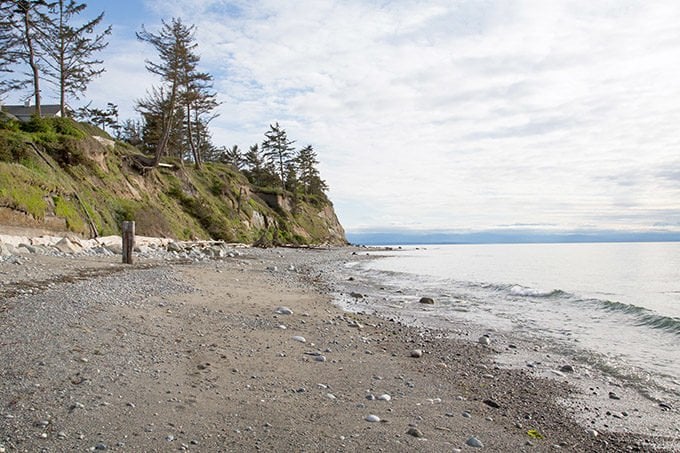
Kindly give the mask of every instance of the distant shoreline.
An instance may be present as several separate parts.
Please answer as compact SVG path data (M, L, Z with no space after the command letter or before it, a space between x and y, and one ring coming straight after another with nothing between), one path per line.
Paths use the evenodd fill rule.
M490 232L464 233L430 232L347 232L347 238L351 244L372 245L471 245L494 244L564 244L587 243L627 243L680 242L680 232L598 232L549 233L529 232Z

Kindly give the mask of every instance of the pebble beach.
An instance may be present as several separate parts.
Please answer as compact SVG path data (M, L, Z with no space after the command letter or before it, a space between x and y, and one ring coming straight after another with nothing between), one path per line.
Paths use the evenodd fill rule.
M502 366L496 358L511 345L496 337L462 340L440 330L424 328L360 312L345 312L333 304L331 295L340 275L333 271L348 262L365 258L365 249L351 248L295 249L289 248L261 249L209 242L188 244L149 238L139 240L133 265L122 265L117 238L92 243L72 238L34 239L2 236L0 248L0 453L16 451L424 451L441 452L472 451L573 451L577 452L676 451L678 438L649 434L642 419L637 430L607 430L607 423L593 424L587 420L636 417L634 410L620 405L630 397L624 389L599 388L600 398L590 397L569 378L579 370L566 366L551 379L524 368ZM659 408L658 413L643 416L678 420L677 408Z

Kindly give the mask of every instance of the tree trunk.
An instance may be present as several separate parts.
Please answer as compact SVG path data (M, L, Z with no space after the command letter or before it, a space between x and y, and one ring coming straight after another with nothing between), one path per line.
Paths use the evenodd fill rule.
M160 162L162 156L166 151L167 146L169 139L172 126L174 122L174 115L176 98L177 88L177 82L173 81L168 111L169 109L167 120L163 126L162 136L156 148L153 165L156 168Z
M30 33L31 25L29 10L27 5L27 8L24 12L24 22L26 46L27 46L29 53L29 65L31 69L33 77L34 94L35 104L35 114L41 118L40 83L39 74L39 69L35 60L35 55L32 38Z
M187 121L187 136L192 155L193 155L195 167L196 169L200 169L201 165L201 161L198 149L194 142L192 125L191 116L191 105L192 104L188 103L187 108L187 113L186 117Z

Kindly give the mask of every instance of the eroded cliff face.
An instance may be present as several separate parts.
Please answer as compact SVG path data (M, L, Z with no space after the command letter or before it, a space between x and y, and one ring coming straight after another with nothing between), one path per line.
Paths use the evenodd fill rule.
M85 237L118 234L123 220L135 220L138 235L169 237L180 239L218 239L230 242L255 243L266 245L293 245L346 244L345 234L329 200L325 197L296 195L289 193L269 193L250 185L246 177L229 165L208 162L199 170L176 163L141 173L130 163L136 150L120 143L89 137L79 140L72 140L52 150L49 145L21 144L21 150L12 149L12 155L20 155L21 159L0 159L0 225L10 225L56 231L69 231Z

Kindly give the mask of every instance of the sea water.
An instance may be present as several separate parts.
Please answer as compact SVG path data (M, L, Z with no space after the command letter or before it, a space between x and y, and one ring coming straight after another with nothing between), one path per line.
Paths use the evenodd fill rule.
M594 244L543 244L453 245L408 247L390 252L380 252L380 259L350 263L347 271L360 276L376 290L363 303L379 311L383 309L396 316L403 315L439 327L455 329L459 326L473 324L516 337L546 343L570 359L582 361L646 390L650 397L665 399L670 393L675 401L680 395L680 243L598 243ZM436 304L426 308L417 302L421 296L434 297Z

